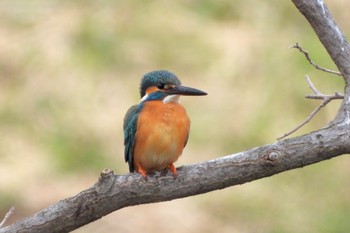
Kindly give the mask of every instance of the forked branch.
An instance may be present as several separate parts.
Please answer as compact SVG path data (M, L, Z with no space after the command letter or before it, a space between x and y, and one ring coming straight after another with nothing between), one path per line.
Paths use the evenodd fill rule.
M319 99L323 100L321 104L309 114L309 115L303 122L293 129L277 139L278 140L280 140L292 134L301 128L311 120L320 110L330 102L333 100L338 99L343 99L344 95L340 93L336 92L332 95L326 95L322 93L317 89L315 87L308 75L305 75L306 80L310 88L314 93L314 95L309 95L305 96L306 98L311 99Z
M338 99L344 99L344 94L338 92L334 92L336 93L332 95L326 95L322 93L317 89L316 88L310 79L308 75L305 75L306 80L310 88L314 93L314 95L309 95L305 96L306 98L311 99L321 99L324 101L322 102L327 102L327 103L331 101L331 100Z

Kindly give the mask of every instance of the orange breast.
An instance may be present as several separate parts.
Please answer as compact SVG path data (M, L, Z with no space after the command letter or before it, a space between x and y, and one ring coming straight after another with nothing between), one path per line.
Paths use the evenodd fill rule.
M175 162L181 154L188 137L190 126L190 121L184 108L179 104L174 102L164 103L161 101L150 101L145 103L145 105L138 118L136 137L134 152L134 164L136 168L141 167L147 171L156 170L161 170L166 168L171 164Z

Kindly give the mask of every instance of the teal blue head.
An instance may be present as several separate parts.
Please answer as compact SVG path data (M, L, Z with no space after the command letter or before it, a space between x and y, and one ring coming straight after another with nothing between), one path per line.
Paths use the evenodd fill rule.
M142 100L162 100L168 96L179 95L196 96L203 95L207 95L207 93L197 89L189 87L183 86L182 87L181 82L178 77L174 74L168 71L164 70L159 70L157 71L153 71L145 74L141 82L140 89L140 93Z

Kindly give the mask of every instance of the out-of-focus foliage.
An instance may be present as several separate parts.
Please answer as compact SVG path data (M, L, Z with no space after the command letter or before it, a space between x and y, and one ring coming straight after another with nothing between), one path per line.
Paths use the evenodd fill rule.
M202 89L210 94L205 97L183 97L182 101L192 119L192 129L189 143L177 165L188 164L218 157L272 142L305 119L319 102L303 99L310 92L303 75L308 74L319 89L325 93L342 92L344 84L341 78L315 70L298 51L288 48L298 41L307 51L316 63L327 68L336 69L306 21L289 1L215 0L161 1L33 1L7 0L0 3L0 219L13 204L17 207L11 221L30 215L59 200L73 195L94 183L103 168L109 167L119 174L127 173L127 167L123 160L123 144L122 121L127 108L139 100L139 81L144 73L157 69L167 69L177 74L184 84ZM232 188L182 200L123 209L75 232L324 232L344 232L350 228L349 167L350 161L346 155L336 159ZM331 103L296 135L300 135L319 128L329 123L336 113L339 103ZM346 1L337 0L327 2L341 28L346 29L350 27L347 9L349 5Z

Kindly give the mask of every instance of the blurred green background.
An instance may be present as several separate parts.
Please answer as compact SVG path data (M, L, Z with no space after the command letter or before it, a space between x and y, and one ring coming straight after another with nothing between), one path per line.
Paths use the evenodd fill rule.
M1 0L0 8L0 220L13 204L17 209L9 222L28 216L61 199L74 195L95 183L101 170L106 167L113 169L118 175L127 173L127 166L123 160L123 144L122 121L127 108L139 101L138 86L143 73L158 69L167 69L177 74L185 85L196 87L210 93L205 97L183 97L182 101L193 121L189 142L176 166L208 160L272 142L301 122L320 103L315 100L305 100L304 95L311 93L304 79L305 74L309 75L318 89L325 93L343 92L344 83L341 78L315 70L298 51L289 47L298 42L308 51L315 62L324 67L335 69L334 65L307 22L290 1L215 0L145 1L87 1ZM335 159L231 188L175 201L125 208L79 229L74 232L224 232L287 232L347 232L350 228L350 161L347 155ZM337 112L340 102L332 102L294 137L322 127L331 121ZM327 1L339 25L347 35L350 24L348 11L349 3L344 0Z

